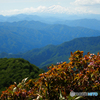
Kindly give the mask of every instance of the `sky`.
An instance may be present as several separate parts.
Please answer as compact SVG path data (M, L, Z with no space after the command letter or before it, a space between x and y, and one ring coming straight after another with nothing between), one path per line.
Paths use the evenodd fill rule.
M21 13L26 14L42 13L59 14L67 14L71 15L76 14L100 14L100 0L0 0L0 15L4 15L4 16L8 15L23 14Z

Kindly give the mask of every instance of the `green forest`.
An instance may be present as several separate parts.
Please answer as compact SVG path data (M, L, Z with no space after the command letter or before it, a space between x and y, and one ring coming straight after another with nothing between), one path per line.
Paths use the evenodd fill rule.
M38 76L39 74L45 72L41 69L40 69L34 65L29 63L28 61L21 58L8 58L10 59L5 58L1 58L0 61L0 93L1 95L1 91L6 89L8 87L15 82L19 83L21 80L27 77L28 77L28 79L34 78L32 79L37 78L40 76Z

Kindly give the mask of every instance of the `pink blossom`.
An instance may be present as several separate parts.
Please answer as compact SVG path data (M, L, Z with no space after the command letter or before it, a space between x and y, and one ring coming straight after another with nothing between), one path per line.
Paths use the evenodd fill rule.
M94 62L90 62L89 66L90 65L94 65Z

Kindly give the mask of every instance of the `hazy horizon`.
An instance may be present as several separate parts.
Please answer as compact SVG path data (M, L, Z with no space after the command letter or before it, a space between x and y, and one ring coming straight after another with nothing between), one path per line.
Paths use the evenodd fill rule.
M45 14L49 15L47 14L54 15L59 14L64 15L62 14L69 15L87 15L96 14L100 14L100 0L69 0L71 1L67 0L52 0L54 1L50 0L16 0L18 1L14 0L8 0L10 1L5 0L1 1L3 0L0 0L0 15L6 16L7 15L25 14Z

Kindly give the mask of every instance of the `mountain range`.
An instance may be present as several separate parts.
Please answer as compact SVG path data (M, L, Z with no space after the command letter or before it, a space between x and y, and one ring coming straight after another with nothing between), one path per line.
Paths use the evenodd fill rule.
M15 54L21 52L25 52L32 49L36 48L40 48L45 46L49 44L56 45L58 45L64 42L69 41L75 38L83 37L87 37L100 36L100 32L99 30L95 30L87 28L79 27L73 27L65 25L57 24L46 24L41 22L35 21L20 21L18 22L11 22L13 23L7 22L0 22L0 53L3 52L11 53Z
M35 49L33 49L25 53L13 54L4 53L4 52L0 54L0 57L3 58L5 57L10 58L23 58L27 60L31 63L34 64L40 68L44 68L42 67L52 64L56 64L58 62L65 61L69 62L68 57L69 59L70 53L71 52L75 52L77 50L85 51L84 52L85 55L87 52L94 53L100 52L100 36L97 37L87 37L77 38L67 42L65 42L59 45L48 45L44 47Z
M62 24L67 25L73 27L77 27L78 26L92 29L96 30L100 30L100 20L94 19L79 19L75 20L69 20L54 22L57 24Z
M57 62L64 61L70 61L68 60L71 51L73 52L77 50L83 50L85 55L87 52L96 53L100 51L100 27L100 20L94 19L88 19L68 20L64 20L66 19L60 20L58 22L58 19L52 18L47 19L37 16L29 15L25 15L19 14L21 15L12 16L6 17L8 16L0 16L0 58L6 58L4 57L11 58L23 58L27 60L31 63L34 64L40 68L42 68L45 66L52 64L56 64Z
M61 21L72 20L85 19L85 18L88 19L95 19L100 20L100 14L88 14L84 15L86 14L82 15L83 14L79 15L75 15L61 14L53 14L53 15L49 13L47 14L41 14L35 13L33 14L29 15L31 14L27 15L29 14L20 14L16 15L6 16L0 15L0 22L16 22L24 20L30 21L34 20L35 21L39 21L51 24L57 21Z

